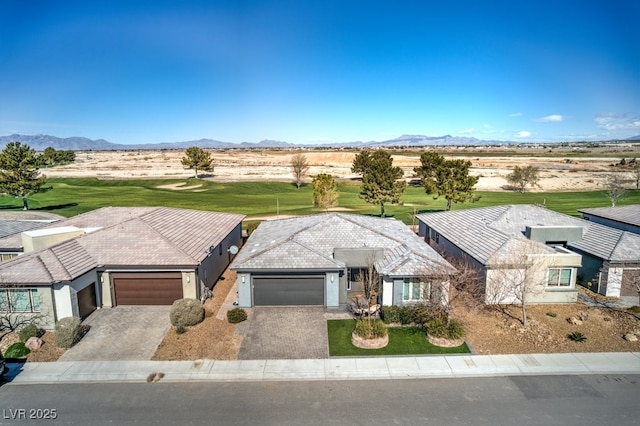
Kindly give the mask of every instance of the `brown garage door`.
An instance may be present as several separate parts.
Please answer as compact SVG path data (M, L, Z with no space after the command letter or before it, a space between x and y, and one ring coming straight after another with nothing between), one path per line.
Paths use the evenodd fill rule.
M183 294L181 272L174 273L115 273L111 275L115 296L115 305L171 305L175 300L183 298Z
M95 282L81 290L77 294L77 298L80 318L84 319L96 309L96 299Z

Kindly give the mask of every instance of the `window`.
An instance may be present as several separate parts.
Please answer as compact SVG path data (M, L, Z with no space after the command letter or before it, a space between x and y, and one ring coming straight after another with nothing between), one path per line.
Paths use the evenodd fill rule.
M0 292L0 311L7 312L40 312L38 293L36 289L2 289Z
M405 277L403 285L403 301L411 302L424 301L429 298L429 283L423 283L416 279L406 278Z
M4 262L12 259L17 257L19 255L16 253L0 253L0 262Z
M549 268L548 275L547 286L552 287L571 287L572 268Z
M430 229L429 235L431 240L432 240L439 244L439 233L432 229Z

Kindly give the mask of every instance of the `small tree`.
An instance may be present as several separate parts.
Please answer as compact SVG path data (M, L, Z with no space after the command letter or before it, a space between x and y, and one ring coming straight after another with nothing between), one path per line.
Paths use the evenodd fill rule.
M23 209L28 211L28 197L33 194L46 191L51 187L45 187L46 177L40 174L38 168L39 159L34 149L25 144L24 145L19 142L10 142L0 154L0 192L4 193L8 195L21 198L23 203Z
M370 309L372 300L376 300L380 291L380 277L375 267L375 258L371 255L367 260L367 267L359 272L356 277L356 281L363 290L364 295L364 299L357 298L355 301L357 307L361 309L361 312L367 312L367 317L370 324L371 322L371 318Z
M210 153L205 151L205 150L196 146L186 148L185 155L180 162L189 169L194 169L196 179L198 176L198 170L211 172L215 169L212 164L213 160Z
M326 211L331 208L337 206L339 194L337 185L332 175L323 173L322 173L315 176L312 181L313 191L314 206L318 207Z
M297 153L292 156L291 161L291 165L296 185L299 190L304 180L308 172L309 168L309 164L307 158L303 153Z
M626 194L627 190L625 187L625 180L620 173L612 173L607 177L604 185L605 187L606 193L611 202L611 207L615 207L619 199L623 197Z
M2 285L0 288L0 342L9 334L18 331L31 324L39 326L46 316L45 312L35 313L26 310L24 305L29 299L29 290L16 285ZM38 297L36 292L35 297Z
M436 194L436 198L442 196L447 200L446 211L450 210L453 203L464 202L473 199L473 195L478 178L469 175L469 171L472 164L468 161L458 159L450 160L446 160L442 155L432 152L425 152L420 156L421 166L414 168L414 172L422 181L426 194Z
M361 173L363 178L362 187L359 196L367 202L373 204L380 206L380 216L385 217L385 204L390 203L398 203L400 198L406 187L406 181L400 180L404 174L403 170L399 167L393 167L393 160L388 152L382 150L378 150L371 154L367 151L363 151L355 157L352 167L352 172L357 173Z
M526 186L538 186L539 176L539 169L531 165L521 167L516 165L514 168L513 172L507 175L506 178L509 183L516 188L523 194L526 190Z
M493 304L516 304L520 306L521 312L521 317L520 321L525 329L528 325L527 318L527 308L532 297L543 292L546 286L547 270L554 263L545 258L545 253L537 244L527 240L512 239L502 247L501 251L495 254L492 265L487 272L486 290L488 301Z

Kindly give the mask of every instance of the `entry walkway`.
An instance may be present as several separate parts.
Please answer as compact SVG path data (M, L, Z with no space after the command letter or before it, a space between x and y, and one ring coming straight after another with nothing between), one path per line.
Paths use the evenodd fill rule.
M640 352L627 353L572 353L550 354L432 356L410 357L374 357L286 360L194 361L88 361L10 364L4 379L13 384L103 382L123 382L142 383L156 380L160 382L238 381L344 380L391 379L539 375L604 374L640 374Z

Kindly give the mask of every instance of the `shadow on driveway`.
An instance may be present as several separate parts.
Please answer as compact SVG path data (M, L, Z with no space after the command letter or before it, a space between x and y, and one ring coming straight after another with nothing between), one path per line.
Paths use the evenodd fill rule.
M60 357L59 361L138 360L150 360L170 326L169 313L171 306L117 306L111 309L107 308L95 311L82 323L90 326L88 333L73 347L69 349Z
M311 359L328 358L328 343L327 322L324 316L325 309L321 307L254 307L246 328L245 336L240 349L238 359L242 360L259 359Z

